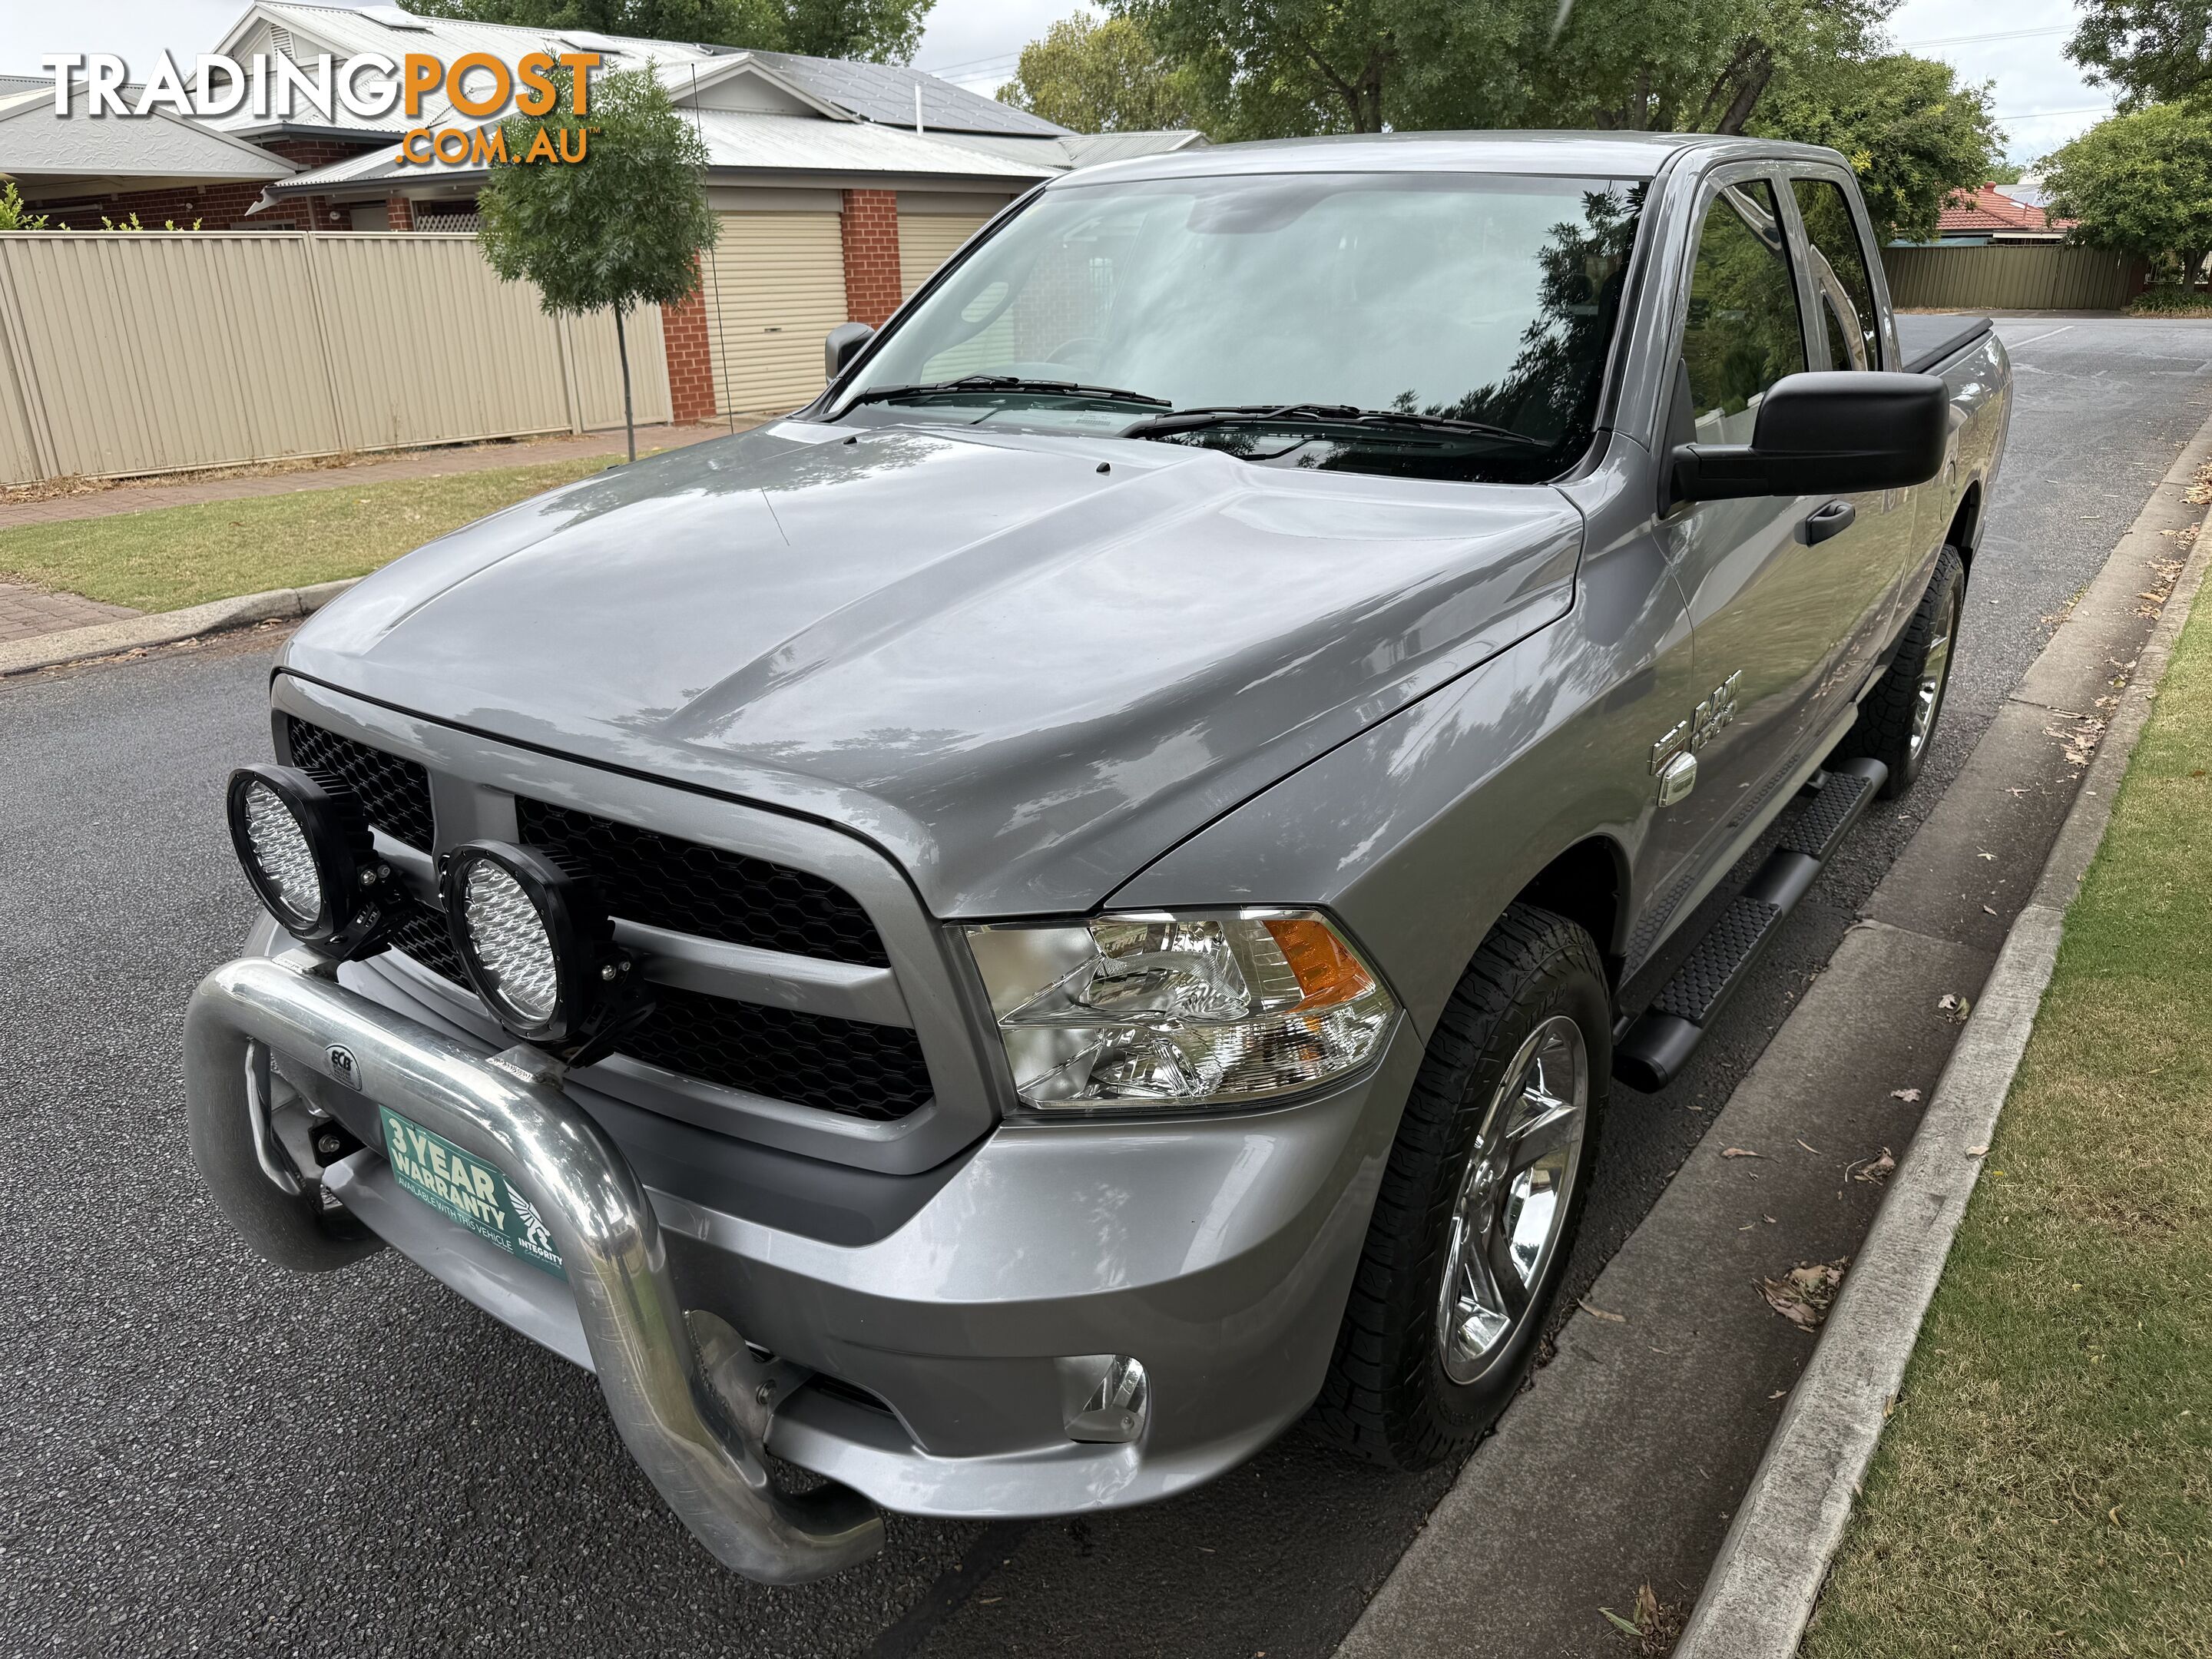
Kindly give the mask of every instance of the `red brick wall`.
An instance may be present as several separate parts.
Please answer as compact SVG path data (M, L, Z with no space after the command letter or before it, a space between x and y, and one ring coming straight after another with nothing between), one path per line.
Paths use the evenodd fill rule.
M263 194L263 185L249 182L207 184L109 194L88 199L82 196L54 198L58 205L46 210L57 228L100 229L102 216L119 222L136 211L143 226L157 229L168 221L188 228L198 220L202 229L301 229L313 228L327 230L349 228L350 210L340 207L340 220L331 219L331 204L319 197L312 203L292 201L247 217L248 211ZM371 143L278 137L259 145L302 172L386 145L382 139Z
M691 294L678 304L662 306L663 334L673 422L680 425L713 419L717 409L705 298L702 287L695 285Z
M842 233L848 318L880 327L902 301L896 192L884 190L848 190L843 192Z
M388 229L397 232L410 232L413 228L413 211L411 204L408 198L396 194L386 198L386 208Z

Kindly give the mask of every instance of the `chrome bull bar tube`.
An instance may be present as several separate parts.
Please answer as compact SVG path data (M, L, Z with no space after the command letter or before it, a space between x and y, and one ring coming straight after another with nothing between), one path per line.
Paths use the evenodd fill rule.
M256 1042L381 1103L496 1168L538 1210L556 1243L605 1398L624 1444L665 1501L718 1560L748 1578L773 1584L800 1582L844 1569L877 1553L884 1537L881 1515L860 1495L834 1483L799 1495L780 1489L763 1457L765 1414L753 1400L730 1400L712 1379L742 1348L718 1320L689 1320L678 1303L654 1210L628 1160L588 1115L551 1081L558 1073L487 1059L335 983L320 963L297 952L287 958L240 958L211 972L192 995L185 1027L187 1107L192 1155L218 1204L251 1244L278 1265L314 1270L343 1265L373 1247L325 1237L311 1208L317 1194L289 1194L263 1170L252 1109L250 1049ZM353 1077L343 1077L329 1056L335 1047L351 1057Z

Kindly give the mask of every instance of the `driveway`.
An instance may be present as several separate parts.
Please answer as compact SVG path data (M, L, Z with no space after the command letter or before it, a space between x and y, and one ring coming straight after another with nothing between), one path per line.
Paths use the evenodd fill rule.
M232 951L252 910L220 820L218 782L231 764L266 756L265 642L247 636L193 652L0 684L0 1367L11 1393L0 1427L0 1486L9 1494L0 1565L0 1634L9 1652L578 1653L783 1655L1328 1655L1450 1483L1449 1470L1412 1479L1351 1464L1295 1433L1216 1486L1172 1503L1108 1518L987 1528L895 1520L882 1558L830 1583L763 1590L714 1570L623 1455L590 1379L480 1316L387 1252L340 1276L283 1279L252 1262L198 1191L183 1149L178 1049L185 999L199 974ZM1578 1295L1644 1217L1958 769L2003 698L2212 403L2212 324L2021 319L2003 323L2020 378L2010 457L1977 568L1948 714L1927 775L1909 800L1863 824L1684 1077L1662 1097L1620 1093L1568 1297ZM1725 1522L1648 1491L1635 1526L1693 1563ZM1590 1609L1560 1602L1555 1624L1516 1635L1518 1652L1601 1651L1609 1640ZM1470 1565L1507 1590L1561 1546L1535 1535ZM1518 1437L1541 1439L1548 1394L1540 1379L1512 1413ZM1723 1437L1754 1462L1766 1426L1741 1421ZM1638 1564L1592 1559L1577 1571L1632 1574ZM1684 1458L1705 1457L1713 1436L1684 1435Z

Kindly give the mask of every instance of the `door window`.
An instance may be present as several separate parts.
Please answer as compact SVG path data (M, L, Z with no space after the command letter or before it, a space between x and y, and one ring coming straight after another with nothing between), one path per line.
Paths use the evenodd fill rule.
M1759 401L1774 381L1807 368L1802 320L1787 244L1771 185L1761 179L1723 188L1707 210L1692 275L1683 349L1697 441L1729 444L1749 443Z
M1831 179L1798 179L1791 183L1809 244L1810 264L1829 349L1831 367L1839 369L1879 368L1881 362L1877 315L1867 258L1844 191Z

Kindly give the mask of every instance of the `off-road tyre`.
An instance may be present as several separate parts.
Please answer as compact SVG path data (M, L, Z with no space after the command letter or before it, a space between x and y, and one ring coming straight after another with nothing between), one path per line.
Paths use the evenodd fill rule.
M1506 910L1468 967L1439 1019L1408 1099L1389 1158L1327 1377L1310 1420L1322 1437L1371 1462L1405 1470L1429 1468L1474 1442L1492 1425L1522 1384L1533 1364L1588 1195L1611 1064L1609 995L1600 952L1586 930L1554 913L1518 903ZM1574 1018L1585 1042L1589 1084L1582 1158L1561 1236L1507 1346L1482 1377L1462 1386L1445 1375L1437 1338L1437 1312L1451 1215L1484 1111L1522 1043L1542 1022L1562 1012Z
M1941 720L1964 611L1965 566L1958 550L1947 544L1941 551L1935 571L1887 671L1861 702L1857 720L1835 752L1838 758L1869 757L1881 761L1889 770L1880 799L1899 798L1911 787L1923 768ZM1916 746L1913 738L1923 680L1931 646L1947 635L1949 646L1923 740Z

